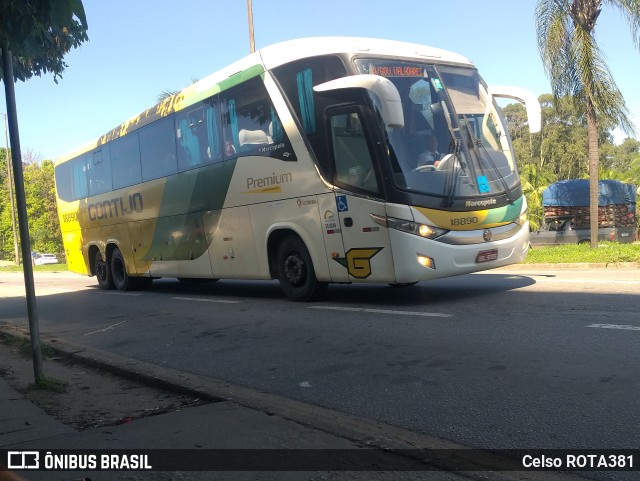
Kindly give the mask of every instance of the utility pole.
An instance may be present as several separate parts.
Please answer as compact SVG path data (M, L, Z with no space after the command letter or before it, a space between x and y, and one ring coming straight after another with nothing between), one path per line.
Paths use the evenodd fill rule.
M248 15L249 31L250 52L252 53L255 52L254 31L253 22L252 4L252 0L247 0Z
M30 238L29 235L25 193L16 104L13 70L13 59L6 39L1 40L0 48L2 53L3 81L5 88L5 96L7 107L8 125L12 151L12 163L14 175L16 192L16 201L20 234L27 307L35 383L40 382L44 376L39 331L38 317L34 281Z
M6 150L7 172L8 176L9 190L10 206L11 210L12 226L14 245L14 262L18 267L20 264L20 259L18 237L15 214L14 193L13 195L14 190L13 179L11 168L12 163L9 146L7 120L7 114L0 113L4 118L4 119Z

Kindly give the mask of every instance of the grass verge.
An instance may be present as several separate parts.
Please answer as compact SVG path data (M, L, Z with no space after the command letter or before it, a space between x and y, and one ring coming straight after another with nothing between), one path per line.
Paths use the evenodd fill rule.
M52 377L43 376L34 383L28 385L25 390L27 392L34 390L47 391L57 393L67 393L69 384L68 383Z
M613 264L631 262L640 262L640 243L626 244L605 242L600 244L597 249L593 249L587 244L577 244L539 247L537 246L530 249L524 263L529 264L547 263L551 264L562 263L598 263Z
M22 355L30 357L32 354L31 342L29 338L11 335L0 331L0 342L21 353ZM53 358L57 356L57 352L53 348L46 344L41 342L40 347L42 358Z
M33 272L60 272L68 270L67 264L51 264L45 265L33 266ZM18 266L12 263L4 262L0 266L0 272L23 272L23 268L22 265Z
M607 242L602 242L597 249L591 249L588 244L572 244L553 246L537 246L530 249L524 264L538 264L543 263L547 264L564 263L595 263L614 264L626 262L640 262L640 243L626 244ZM66 264L53 264L55 265L34 266L34 272L60 272L68 270ZM8 265L0 266L0 272L22 272L22 266Z

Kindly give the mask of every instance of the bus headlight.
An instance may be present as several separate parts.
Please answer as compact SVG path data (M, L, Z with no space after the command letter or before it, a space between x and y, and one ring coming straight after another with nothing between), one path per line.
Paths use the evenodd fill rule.
M528 209L522 213L516 221L517 224L521 226L522 226L527 222L528 218Z
M447 233L447 230L436 227L418 223L411 221L389 217L378 216L374 214L370 214L371 218L377 223L386 227L409 233L415 235L425 238L434 239Z
M433 259L431 257L417 253L416 255L417 257L417 262L422 266L426 268L433 269L435 270L435 263Z

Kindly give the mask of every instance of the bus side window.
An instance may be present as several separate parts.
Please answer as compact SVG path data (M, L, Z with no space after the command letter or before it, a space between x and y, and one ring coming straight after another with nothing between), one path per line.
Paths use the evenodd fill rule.
M89 157L86 154L76 159L73 163L73 199L79 199L87 197L88 193L88 185L87 164Z
M122 137L115 139L110 143L111 153L111 160L113 179L113 188L117 189L140 183L142 180L138 131L134 131Z
M372 159L360 117L357 112L332 115L330 119L331 144L334 163L334 179L338 185L352 186L358 189L376 193L380 192L376 177Z
M56 166L55 171L56 187L60 199L68 202L86 197L88 192L87 182L86 161L86 155L85 155Z
M171 116L156 121L146 126L142 127L139 131L140 148L142 169L142 175L143 181L146 181L177 173L177 167L176 146L174 130L174 118Z
M333 55L327 55L298 60L275 68L272 72L291 106L295 117L302 131L306 136L315 156L318 166L325 177L329 179L331 169L327 142L326 121L325 113L327 108L337 102L334 96L326 94L319 95L312 90L314 86L346 75L347 71L341 59Z
M55 173L55 183L59 198L65 201L69 201L74 200L73 195L73 180L72 176L73 172L71 168L71 162L67 162L56 166L54 171Z
M94 195L110 191L112 190L112 181L110 155L109 145L104 145L93 152L87 163L88 177L89 195Z
M245 155L252 153L264 153L259 149L271 145L277 140L284 140L284 132L278 119L266 89L260 77L255 77L243 83L224 92L224 113L223 117L225 146L225 156L230 157L238 154Z
M182 171L221 160L221 149L218 104L214 97L195 108L177 113L175 118L179 168Z

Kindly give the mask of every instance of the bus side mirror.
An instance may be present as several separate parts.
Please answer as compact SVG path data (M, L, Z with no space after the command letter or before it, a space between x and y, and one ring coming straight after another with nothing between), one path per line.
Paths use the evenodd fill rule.
M380 76L368 74L348 76L329 81L316 86L312 89L318 93L333 91L342 89L361 88L373 93L377 96L380 102L381 112L382 118L386 126L392 128L402 128L404 125L404 118L401 100L398 90L392 82L388 79Z
M491 86L488 91L493 97L508 98L512 99L524 104L527 114L530 133L537 133L541 131L541 108L537 97L527 90L519 87L503 86Z

